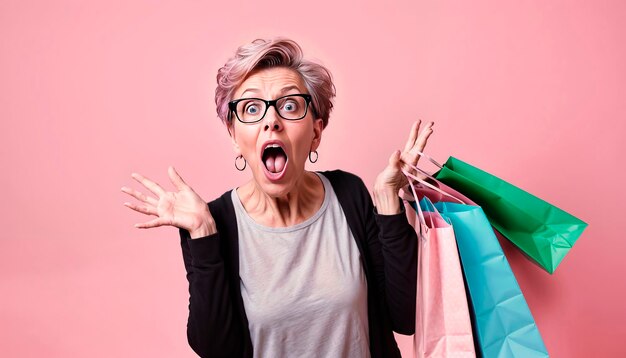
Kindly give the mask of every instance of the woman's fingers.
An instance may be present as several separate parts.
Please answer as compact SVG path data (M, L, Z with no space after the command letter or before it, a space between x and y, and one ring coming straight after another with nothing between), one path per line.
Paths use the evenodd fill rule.
M397 181L401 173L398 172L401 170L402 163L400 159L401 154L401 150L395 150L389 157L387 165L381 174L385 183L389 182Z
M131 177L136 180L143 185L153 193L159 197L163 194L165 193L164 189L160 187L157 183L137 173L133 173L132 172Z
M432 128L434 124L434 122L429 122L419 134L418 138L415 142L413 149L416 149L422 152L425 147L427 142L428 137L434 132Z
M411 166L416 166L419 160L420 156L419 152L423 152L429 137L433 132L432 128L435 122L429 122L422 129L419 134L415 134L416 137L411 146L402 153L400 158L403 163L402 168L407 171L421 178L426 178L420 173L415 171ZM415 129L415 123L412 129L412 135L414 134L413 129Z
M418 136L419 130L421 124L421 120L417 120L419 121L414 122L411 128L409 138L406 143L405 146L404 151L408 151L413 147L416 140Z
M152 228L165 225L168 225L166 221L160 218L157 218L144 223L140 223L133 225L137 228L144 228L144 229L148 228Z
M421 131L412 148L410 148L406 157L405 163L409 163L416 166L420 156L419 152L423 152L426 145L429 137L433 132L432 127L434 123L430 121Z
M169 166L168 169L168 174L170 179L177 189L180 191L188 188L188 186L177 172L173 166Z
M156 199L152 197L150 197L138 191L131 188L126 187L123 187L120 189L124 192L145 203L147 203L153 206L157 206L157 202L158 203Z
M127 202L125 202L124 205L135 211L148 215L158 216L158 214L156 208L152 206L148 205L138 205L133 203Z
M133 225L137 228L152 228L160 226L169 225L171 224L168 220L161 218L156 218L152 220L144 223L140 223Z
M141 192L128 187L122 187L121 190L126 193L143 202L138 204L125 201L124 205L133 210L148 215L157 216L152 220L142 223L134 224L138 228L150 228L167 225L173 225L174 220L177 210L177 205L185 205L185 203L179 203L176 198L178 197L177 192L167 192L157 183L138 173L132 173L131 177L140 183L157 196L156 198L146 195ZM177 172L172 165L168 169L168 175L170 179L179 191L191 189Z
M405 163L416 163L416 158L417 154L411 151L415 146L416 142L418 139L419 129L421 124L421 120L417 120L419 121L414 122L411 128L409 138L406 143L404 150L401 154L400 160ZM403 165L403 170L409 170L408 165Z
M388 161L388 165L392 167L393 168L397 168L399 164L398 162L400 161L400 152L401 151L397 150L393 152Z

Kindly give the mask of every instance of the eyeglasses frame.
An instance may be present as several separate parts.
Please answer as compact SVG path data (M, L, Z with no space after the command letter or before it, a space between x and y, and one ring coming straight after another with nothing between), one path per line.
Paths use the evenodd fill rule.
M273 100L267 100L259 98L242 98L235 100L233 100L228 103L229 107L229 120L232 120L232 113L234 112L236 117L241 123L248 124L252 124L260 122L265 116L270 107L273 106L280 117L286 120L295 121L303 119L308 113L308 108L312 101L312 96L309 94L290 94L288 95L282 96ZM304 97L306 106L304 114L301 118L292 119L286 118L281 115L279 110L277 106L277 102L282 99L286 97L292 97L294 96ZM236 109L239 102L244 100L257 100L261 101L265 103L265 111L261 117L257 120L252 122L245 122L239 118Z

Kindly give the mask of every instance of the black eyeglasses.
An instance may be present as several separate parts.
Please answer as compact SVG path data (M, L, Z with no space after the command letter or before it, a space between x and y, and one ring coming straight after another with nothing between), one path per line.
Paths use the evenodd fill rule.
M266 100L258 98L243 98L235 100L229 102L229 116L234 112L238 120L243 123L255 123L263 119L270 106L274 106L279 116L284 119L289 120L298 120L304 118L307 113L308 107L312 100L311 94L292 94L280 97L274 100Z

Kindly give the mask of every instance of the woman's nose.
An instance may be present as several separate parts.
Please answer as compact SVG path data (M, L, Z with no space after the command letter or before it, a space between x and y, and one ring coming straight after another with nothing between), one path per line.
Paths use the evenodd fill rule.
M282 129L282 123L275 109L276 108L269 108L264 119L263 129L266 131L269 130L278 130Z
M264 129L267 130L271 128L274 130L279 130L280 127L279 127L278 123L274 123L273 126L271 126L268 124L265 125Z

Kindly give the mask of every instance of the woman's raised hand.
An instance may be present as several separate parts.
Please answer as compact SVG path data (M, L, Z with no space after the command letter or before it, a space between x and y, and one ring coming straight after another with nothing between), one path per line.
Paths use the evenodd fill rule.
M407 141L403 150L396 150L389 159L387 167L377 176L374 188L374 200L379 212L383 214L394 214L400 211L399 203L397 199L398 190L409 183L402 171L403 168L419 177L425 177L419 173L414 173L414 169L410 169L410 165L415 166L419 159L419 152L423 152L429 137L432 133L433 122L427 123L420 132L421 121L416 121L412 127Z
M141 201L141 205L125 201L124 205L138 212L157 217L147 222L135 224L136 228L150 228L169 225L188 230L192 239L210 235L217 232L214 220L210 213L206 202L188 185L184 181L171 165L168 169L168 174L177 191L172 192L166 191L157 183L137 173L132 173L131 177L136 180L156 196L155 198L128 187L121 187L122 191Z

